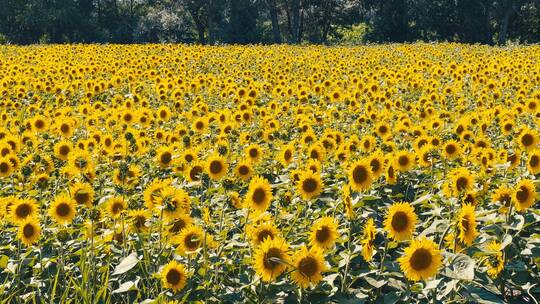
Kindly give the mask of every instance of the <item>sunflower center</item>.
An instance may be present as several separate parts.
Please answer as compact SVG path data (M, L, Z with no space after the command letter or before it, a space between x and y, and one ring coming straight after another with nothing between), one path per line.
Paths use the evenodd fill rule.
M324 226L322 227L316 231L316 238L317 242L322 243L326 242L330 237L331 233L330 229L328 227Z
M252 197L254 202L257 204L259 204L263 203L266 197L266 194L264 190L260 188L257 188L253 193Z
M279 261L275 260L276 259L282 259L282 253L280 249L278 248L271 248L265 253L264 260L264 267L267 269L273 270L275 269L280 265Z
M15 212L18 218L25 218L29 215L31 211L31 207L27 204L22 204L17 207L16 212Z
M468 186L468 179L465 177L459 177L456 182L456 186L458 191L462 191L466 189Z
M251 158L256 158L258 156L258 152L257 149L250 149L249 154Z
M409 163L409 158L407 156L403 155L399 157L398 160L399 165L403 167L407 166Z
M284 158L287 162L288 161L292 158L292 152L290 150L286 150L284 154Z
M421 271L426 269L429 268L432 262L433 257L429 250L422 248L415 250L410 259L410 264L413 269L417 271Z
M534 140L532 135L530 134L526 134L521 137L521 142L524 146L528 146L532 145Z
M302 258L298 265L298 270L304 275L308 277L310 277L314 275L318 272L319 267L318 263L316 259L310 256Z
M397 211L394 215L391 222L392 228L398 232L404 231L407 226L408 226L409 222L409 221L408 217L406 213L401 211Z
M115 202L112 207L112 210L114 214L118 214L119 213L123 210L123 206L122 203L118 202Z
M223 167L220 161L212 161L210 165L210 172L214 174L217 174L221 172L223 168Z
M6 162L2 162L1 164L0 162L0 172L5 173L9 171L9 166Z
M469 234L468 233L470 229L470 226L469 219L466 215L461 222L462 228L463 226L463 232L464 230L465 234Z
M66 155L70 152L70 148L68 146L64 145L60 147L59 152L62 155Z
M60 203L56 208L56 213L58 216L63 217L67 216L70 212L71 210L70 206L66 203Z
M187 235L184 242L185 246L190 250L194 250L198 248L201 242L198 236L198 235L192 233L192 234Z
M246 166L243 165L239 167L238 172L241 173L239 174L243 176L248 174L249 172L249 168Z
M302 188L305 192L310 193L314 192L316 191L318 187L318 183L315 179L311 178L308 178L302 182Z
M144 216L140 215L139 215L135 217L134 221L134 225L136 228L140 228L144 227L144 225L146 220Z
M446 153L451 155L455 153L456 151L456 147L453 145L447 145L445 148Z
M522 203L523 202L527 201L527 200L529 197L529 190L525 187L523 186L522 185L516 193L516 197L518 201Z
M170 269L167 273L166 278L167 282L172 285L175 285L179 283L181 279L181 274L178 270L174 269Z
M365 167L361 166L357 166L353 171L353 179L355 183L360 184L366 181L368 177L368 173Z
M29 238L33 236L35 232L34 226L30 224L26 224L23 229L23 235L27 238Z
M69 126L66 124L62 124L60 130L61 128L61 132L65 134L69 132L70 130Z
M531 167L535 167L538 166L538 165L540 161L538 156L534 155L530 158L530 159L529 163Z
M193 168L192 169L190 172L190 177L193 181L197 181L199 180L199 176L202 172L202 168L198 166L197 166Z
M193 156L191 154L186 154L184 157L184 159L188 162L194 161L192 160L194 159Z
M161 155L160 159L163 164L168 164L172 159L172 154L169 152L165 152Z
M75 200L76 200L78 204L84 204L88 202L90 198L90 197L89 193L81 191L80 191L75 194Z
M265 230L260 231L258 234L257 239L259 242L263 242L265 239L269 238L273 239L274 235L273 234L271 231L265 229Z
M372 172L376 172L381 168L381 164L379 160L377 159L372 159L370 162L370 167L371 165Z
M313 159L317 159L319 158L319 154L316 150L312 150L310 154L310 157Z
M171 228L168 230L171 232L178 232L187 226L184 220L180 219L176 221L175 221Z

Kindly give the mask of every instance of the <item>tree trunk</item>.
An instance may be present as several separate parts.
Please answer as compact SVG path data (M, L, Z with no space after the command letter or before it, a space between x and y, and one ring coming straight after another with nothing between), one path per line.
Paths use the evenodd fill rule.
M509 1L506 6L505 9L503 20L502 20L500 29L498 42L501 46L502 45L506 44L508 35L508 27L511 19L515 13L517 8L515 7L515 3L512 2L514 1Z
M208 43L212 46L215 42L215 38L213 18L214 18L213 4L213 0L208 0L207 3L207 9L208 19L207 23L208 27Z
M268 6L272 24L272 27L274 42L278 44L281 43L281 36L279 27L278 14L277 9L276 0L267 0L267 4Z

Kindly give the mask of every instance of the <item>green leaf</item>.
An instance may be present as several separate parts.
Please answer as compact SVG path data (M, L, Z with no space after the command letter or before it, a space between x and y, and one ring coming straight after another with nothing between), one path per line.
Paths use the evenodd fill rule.
M130 255L123 259L120 263L115 269L112 275L117 275L122 274L128 271L134 267L138 262L139 260L137 254L133 251Z

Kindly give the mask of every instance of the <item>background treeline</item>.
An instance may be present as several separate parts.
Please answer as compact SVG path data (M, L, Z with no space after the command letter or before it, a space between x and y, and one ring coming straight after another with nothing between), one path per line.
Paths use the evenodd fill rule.
M512 41L533 43L540 41L540 0L307 0L0 0L0 43L26 44L30 43L101 42L126 43L139 42L179 42L213 44L220 43L319 43L323 44L375 42L434 41L454 41L491 44Z

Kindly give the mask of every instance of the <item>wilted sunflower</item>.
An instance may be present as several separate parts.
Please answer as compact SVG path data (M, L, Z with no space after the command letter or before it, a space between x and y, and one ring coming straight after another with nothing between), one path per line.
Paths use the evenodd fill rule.
M313 246L318 247L323 250L327 250L333 247L336 241L339 236L338 229L338 225L333 217L323 217L314 222L312 227L309 239L310 239L310 245Z
M470 246L472 244L478 233L476 229L476 222L475 209L474 205L467 204L463 204L457 218L457 225L459 234L458 235L459 240L465 244Z
M169 288L176 292L181 290L185 287L187 280L187 273L185 267L181 264L180 264L173 260L164 267L161 272L161 277L162 283L165 288Z
M389 207L384 222L385 229L388 233L389 237L396 241L401 241L410 239L413 235L415 228L417 220L417 216L414 211L414 209L409 203L405 202L398 202L400 203L395 203Z
M304 200L309 200L318 196L321 192L323 187L323 183L318 173L314 173L311 171L304 171L300 176L300 178L296 186L297 190L301 195Z
M486 258L485 263L487 270L488 275L493 278L497 277L504 268L504 260L503 253L501 249L501 243L493 240L486 247L486 249L489 253L488 257Z
M291 279L302 288L308 288L312 284L318 284L322 279L322 273L327 269L322 251L318 247L313 247L308 250L306 246L303 246L294 253L292 265L295 267L291 274Z
M287 269L287 267L290 263L290 257L289 246L284 239L277 237L273 239L267 237L254 252L253 265L255 271L261 278L264 282L272 282Z
M57 223L62 224L70 224L75 216L77 212L76 207L76 203L69 195L65 194L61 194L55 198L55 199L51 204L49 208L48 213Z
M373 256L375 236L376 236L376 229L375 224L373 218L369 218L364 227L363 232L363 236L361 241L362 249L362 256L366 262L368 262L372 260Z
M526 179L522 180L516 185L512 199L513 199L514 205L517 211L523 211L530 207L534 204L537 195L534 183L531 180Z
M112 197L108 199L107 204L107 211L110 217L113 218L118 218L121 214L123 211L127 209L127 204L125 201L122 197Z
M37 242L41 234L41 229L39 221L37 218L29 217L19 223L18 238L24 245L29 246Z
M412 241L408 247L404 251L403 256L398 259L399 264L407 279L414 281L427 280L437 274L439 269L442 264L442 255L436 244L431 240L425 238L421 238Z
M369 163L365 160L359 160L352 164L350 168L348 173L349 185L351 189L357 191L361 191L367 189L371 186L372 178L372 170Z
M247 193L245 198L246 206L257 212L264 212L269 206L273 198L271 187L269 182L264 178L260 176L256 176L250 181Z

